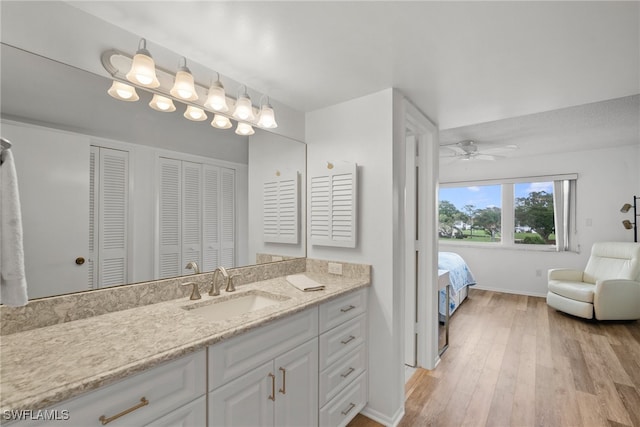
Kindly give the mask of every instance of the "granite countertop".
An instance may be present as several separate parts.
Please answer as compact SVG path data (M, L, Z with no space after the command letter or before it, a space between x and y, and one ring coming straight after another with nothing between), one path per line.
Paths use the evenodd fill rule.
M165 362L204 348L215 343L369 285L369 278L351 278L320 273L306 272L306 276L326 286L322 291L302 292L287 282L285 276L238 286L236 292L228 293L222 290L220 296L212 297L204 293L202 299L193 301L183 298L39 328L0 337L0 383L1 397L0 410L36 410L45 408ZM201 305L210 300L240 296L246 292L253 293L266 292L278 296L282 301L268 307L223 321L212 322L197 314L181 307L196 304Z

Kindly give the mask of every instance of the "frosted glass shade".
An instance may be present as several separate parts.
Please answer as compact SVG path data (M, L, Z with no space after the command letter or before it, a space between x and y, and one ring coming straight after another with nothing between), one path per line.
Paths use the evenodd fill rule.
M186 118L193 121L203 121L207 119L208 118L204 110L201 109L193 106L187 106L184 116Z
M112 86L108 89L108 94L114 98L123 101L133 102L139 100L139 97L134 87L117 81L113 81Z
M149 106L155 110L163 112L172 112L176 110L176 108L171 99L157 94L155 94L149 104Z
M181 99L192 101L198 99L198 96L196 92L194 83L194 79L191 73L185 68L184 68L177 72L172 89L170 91L171 95Z
M259 117L258 126L269 129L272 128L276 128L277 124L275 120L275 114L273 108L268 104L264 104L261 108Z
M126 75L127 80L133 83L150 88L156 88L160 86L160 84L157 78L155 70L155 64L152 58L148 55L139 51L137 52L133 59L131 68Z
M211 109L215 111L223 112L227 112L229 109L226 100L226 96L224 88L220 82L216 80L209 89L208 96L204 106Z
M240 122L239 122L236 129L235 133L239 135L247 136L249 135L253 135L255 132L252 126L246 123Z
M240 120L248 120L250 121L255 120L255 116L253 110L250 98L247 94L243 94L238 97L233 114L233 117Z
M211 127L212 126L219 129L227 129L232 127L232 124L230 120L226 117L219 114L215 114L213 119L211 123Z

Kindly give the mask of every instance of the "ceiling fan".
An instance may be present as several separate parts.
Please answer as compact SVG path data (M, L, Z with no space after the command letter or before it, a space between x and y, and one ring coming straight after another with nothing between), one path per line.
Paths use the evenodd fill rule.
M455 143L440 146L440 159L461 160L487 160L491 161L503 158L505 154L519 148L515 145L500 145L485 143L477 143L471 140L466 140Z

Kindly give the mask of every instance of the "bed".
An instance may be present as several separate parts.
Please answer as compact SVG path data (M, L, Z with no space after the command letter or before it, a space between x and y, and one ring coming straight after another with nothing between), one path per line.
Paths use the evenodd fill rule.
M474 277L463 258L458 254L450 252L439 252L438 259L438 270L449 271L449 312L451 316L468 295L468 287L477 284ZM445 302L446 298L446 289L441 289L439 293L439 320L443 322L446 310Z

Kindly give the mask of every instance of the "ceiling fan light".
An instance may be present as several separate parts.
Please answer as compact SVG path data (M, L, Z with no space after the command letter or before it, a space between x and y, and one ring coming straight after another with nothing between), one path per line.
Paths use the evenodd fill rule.
M155 64L150 53L146 48L146 39L141 39L138 50L133 58L131 67L129 71L126 75L127 80L133 83L150 88L156 88L160 86L160 82L157 78L155 70Z
M219 129L227 129L232 127L232 124L230 120L226 117L219 114L215 114L213 119L211 123L211 127L212 126Z
M134 87L118 81L113 81L112 85L107 92L111 96L116 99L123 101L132 102L139 100L139 97Z
M235 109L234 107L233 117L239 120L246 120L251 121L255 120L255 116L253 112L252 104L249 96L245 93L239 96L236 102Z
M208 118L204 110L200 109L200 108L189 105L186 109L184 115L184 117L190 120L195 121L203 121L207 119Z
M171 99L157 94L155 94L149 104L151 108L157 111L164 112L172 112L176 110L176 108Z
M186 58L183 57L185 64L179 68L179 70L176 74L173 87L170 91L170 94L176 97L184 100L193 101L198 99L195 87L194 78L186 64Z
M210 86L207 99L204 106L213 110L215 111L224 112L230 111L226 101L226 95L223 84L218 80Z
M235 132L236 134L244 136L253 135L255 132L252 126L246 123L240 122L239 121Z
M268 129L276 128L277 124L275 120L275 114L273 108L268 104L263 104L261 108L259 117L258 126Z

